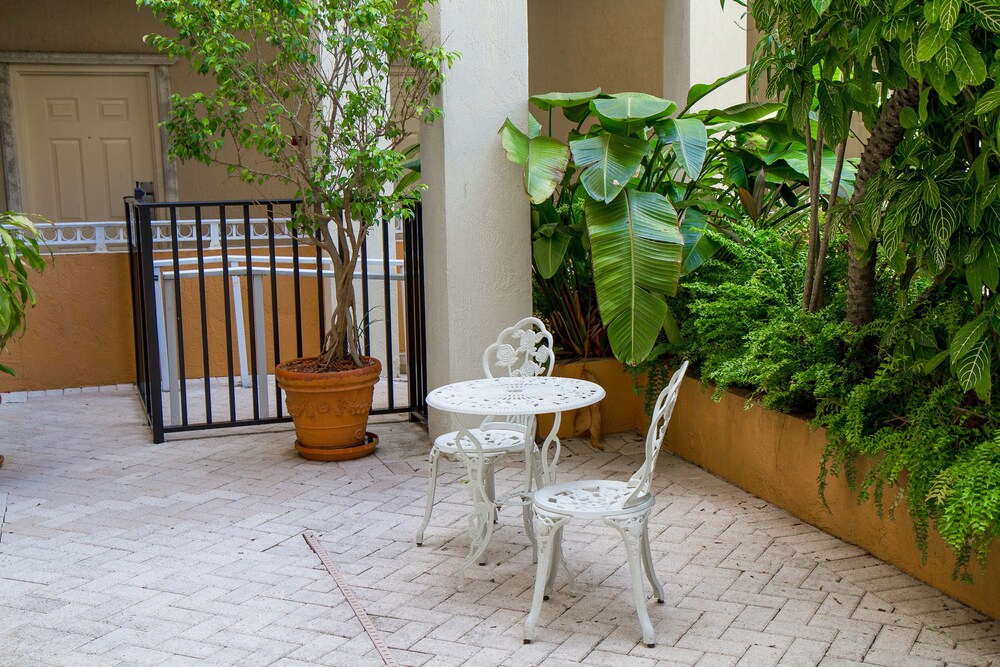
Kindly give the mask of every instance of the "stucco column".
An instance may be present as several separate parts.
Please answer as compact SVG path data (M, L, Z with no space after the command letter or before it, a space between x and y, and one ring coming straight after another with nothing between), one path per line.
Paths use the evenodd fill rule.
M714 0L664 0L664 96L676 102L681 109L685 106L688 89L694 84L710 83L747 65L746 9L731 0L723 8ZM704 99L695 109L710 108L722 108L747 101L745 76L729 83Z
M421 128L421 174L428 188L423 197L428 368L428 384L431 389L450 382L481 377L481 353L502 328L531 313L530 209L522 187L521 168L507 161L497 133L506 116L527 128L528 67L527 0L506 0L502 2L469 2L465 0L442 0L431 8L430 32L447 47L462 54L444 84L438 102L446 115L435 124ZM430 411L430 432L434 436L451 428L451 417Z

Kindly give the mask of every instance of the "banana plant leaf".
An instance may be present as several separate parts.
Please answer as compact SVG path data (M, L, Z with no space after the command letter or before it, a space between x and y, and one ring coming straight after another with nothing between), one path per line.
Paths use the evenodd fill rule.
M517 128L508 117L499 131L508 159L524 167L524 186L531 203L539 204L549 198L563 178L569 161L570 154L569 147L557 140L546 136L538 136L530 137Z
M612 350L617 358L627 364L636 364L646 359L653 348L667 311L664 295L675 295L680 275L684 240L678 227L676 212L668 199L656 193L624 189L610 204L587 197L585 205L585 215L591 242L595 285L602 319L607 327Z
M607 203L612 202L627 184L650 150L648 141L637 138L604 133L573 140L570 145L573 158L580 171L579 179L588 194L594 199Z
M715 254L720 249L720 245L704 234L708 226L707 217L701 212L693 208L687 208L684 213L680 229L684 240L683 259L681 270L681 276L687 275L694 271Z
M667 145L676 144L675 154L679 164L686 174L693 180L697 179L703 168L706 154L708 141L707 130L703 122L695 118L682 118L680 119L668 119L659 123L655 127L657 134L662 142Z

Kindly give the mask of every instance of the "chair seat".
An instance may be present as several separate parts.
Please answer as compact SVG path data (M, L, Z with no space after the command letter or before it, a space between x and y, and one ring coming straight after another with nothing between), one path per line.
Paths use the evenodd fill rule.
M532 499L534 506L546 512L584 518L600 518L625 514L646 512L655 501L653 495L648 495L629 507L625 507L625 503L634 489L629 487L626 482L607 480L582 480L560 483L544 487L534 492Z
M524 451L524 434L516 430L494 429L483 430L484 429L469 429L473 436L478 439L485 453L499 453ZM455 431L440 435L434 442L434 447L445 453L452 453L457 451L456 440L459 432ZM462 445L464 452L468 455L475 456L477 452L475 444L467 438L463 438Z

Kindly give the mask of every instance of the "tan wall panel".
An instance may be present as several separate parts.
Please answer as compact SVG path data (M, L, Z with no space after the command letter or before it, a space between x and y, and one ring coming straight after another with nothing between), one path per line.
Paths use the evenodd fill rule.
M124 253L58 255L48 269L32 283L37 293L38 306L28 312L28 330L24 337L10 343L4 362L16 369L18 377L0 376L0 392L129 383L135 381L133 333L128 258ZM201 334L200 289L197 278L186 278L181 281L181 309L184 325L185 370L188 379L203 377L204 360ZM211 375L227 376L223 281L222 277L207 277L205 286ZM278 277L278 289L280 354L284 359L296 357L296 332L294 314L294 287L291 277ZM303 276L301 286L304 355L318 352L319 313L315 279ZM265 277L263 296L268 372L274 368L270 279ZM244 279L241 283L244 324L250 354L248 290ZM233 318L232 344L235 371L238 376L236 322Z
M755 406L745 410L746 398L728 392L719 404L712 401L710 391L701 389L699 380L685 379L668 431L668 448L680 456L780 507L809 523L860 547L965 603L995 618L1000 618L1000 548L994 548L989 555L985 572L973 566L974 585L951 579L955 557L933 529L929 540L927 561L924 565L915 543L912 522L904 506L897 507L893 519L879 517L872 502L860 505L842 477L829 477L826 496L830 509L824 507L817 493L816 480L826 436L826 431L811 429L807 421Z
M610 92L637 91L660 95L663 87L663 0L627 0L615 4L594 0L528 0L529 56L529 91L533 94L555 91L588 90L599 86Z
M563 92L583 91L600 87L606 92L643 92L659 96L663 94L663 52L664 0L627 0L611 3L594 0L528 0L529 63L529 92L533 95L556 91ZM564 140L571 126L557 109L553 114L553 136ZM547 119L535 109L538 120L547 128Z
M0 392L124 383L135 381L133 342L127 255L122 253L100 254L58 255L42 275L31 280L37 294L38 304L27 316L28 329L24 337L10 343L5 362L16 369L19 377L0 376Z

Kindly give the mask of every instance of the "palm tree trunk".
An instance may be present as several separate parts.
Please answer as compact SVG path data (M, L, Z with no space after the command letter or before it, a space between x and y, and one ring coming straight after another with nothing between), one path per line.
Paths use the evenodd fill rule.
M919 84L911 78L906 88L896 90L886 103L861 156L849 209L854 214L865 194L868 182L877 172L884 161L891 158L906 133L900 122L900 113L906 108L915 108L919 101ZM874 318L874 301L876 246L874 239L862 251L863 261L858 259L858 251L852 234L848 233L849 245L846 321L859 326L870 323Z

